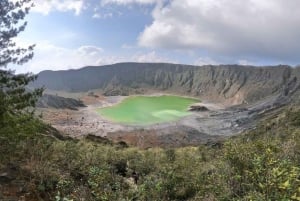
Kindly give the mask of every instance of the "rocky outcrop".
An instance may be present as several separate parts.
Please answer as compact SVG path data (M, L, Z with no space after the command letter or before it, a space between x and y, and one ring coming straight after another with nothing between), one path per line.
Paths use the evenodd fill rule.
M78 107L85 107L85 106L82 101L70 98L66 98L54 95L44 94L38 101L36 105L37 107L44 108L48 108L65 109L77 110Z
M202 112L208 111L210 110L206 107L201 105L192 105L191 107L190 105L189 111Z
M214 102L223 102L231 105L243 103L250 103L274 95L288 96L299 87L300 72L299 68L294 68L287 66L258 67L234 65L206 66L195 66L174 64L154 63L122 63L112 65L97 67L86 67L78 70L56 71L44 71L40 73L38 79L32 86L38 87L43 86L49 89L72 92L85 92L95 89L101 89L105 95L126 95L139 93L141 91L155 91L194 96Z

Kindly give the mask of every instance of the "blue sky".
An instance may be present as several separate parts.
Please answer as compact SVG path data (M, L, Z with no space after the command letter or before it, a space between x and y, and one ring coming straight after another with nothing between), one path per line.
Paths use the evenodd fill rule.
M214 64L272 65L280 64L299 65L300 37L300 1L296 0L267 0L245 0L241 1L223 0L34 0L35 6L27 17L28 25L26 29L17 39L18 45L36 44L35 55L34 59L23 66L13 67L18 72L26 72L30 71L36 73L46 69L57 70L61 69L78 68L88 65L103 65L121 62L165 62L197 65Z

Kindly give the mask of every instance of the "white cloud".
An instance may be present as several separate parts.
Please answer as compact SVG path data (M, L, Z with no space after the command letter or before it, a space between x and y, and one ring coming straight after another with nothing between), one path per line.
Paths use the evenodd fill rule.
M134 45L130 45L125 43L126 44L124 44L120 47L123 49L134 49L138 48L138 47Z
M103 6L109 4L125 5L134 4L154 4L162 1L160 0L102 0L101 3Z
M250 55L266 57L270 57L278 59L297 59L300 48L300 0L245 0L241 1L223 0L174 0L162 7L157 6L152 14L154 19L151 25L147 26L138 39L141 46L154 48L187 49L201 49L213 53L227 55L234 55L240 57L244 55Z
M79 15L85 7L84 0L34 0L34 2L35 6L33 7L32 11L41 13L45 15L48 15L50 12L55 11L60 11L62 12L71 11L75 12L76 15Z
M253 66L258 65L256 63L245 59L240 59L242 60L238 60L238 64L241 65L250 66L248 65Z
M93 18L100 19L102 17L99 13L95 13L92 17Z
M78 54L79 53L80 55L87 56L85 55L93 56L101 54L103 51L103 49L99 47L93 46L82 46L80 47L76 50Z
M113 13L111 12L107 13L103 13L105 14L98 13L94 13L92 17L92 18L99 19L104 19L113 17Z
M165 57L163 57L159 55L154 51L152 51L148 53L137 53L131 57L131 61L134 62L142 62L159 63L174 63L174 61Z
M37 73L43 70L60 70L73 69L80 68L86 66L93 66L111 64L122 62L172 62L170 59L160 56L154 51L150 52L141 52L135 53L130 56L126 56L107 55L103 49L99 47L95 46L81 46L77 48L73 49L56 46L46 41L42 41L44 42L39 42L34 51L35 55L33 59L27 63L22 66L15 67L9 66L17 71L17 73L32 72ZM15 41L22 47L26 47L30 43L26 43L19 40Z
M36 47L34 51L35 53L34 58L23 66L16 67L17 72L32 72L36 73L46 69L55 70L60 70L73 68L77 68L89 65L98 65L97 60L102 56L103 52L102 48L94 46L82 46L78 48L74 49L70 49L56 46L46 41L42 42L39 42ZM22 43L18 42L19 45L22 45Z
M197 58L194 62L194 65L200 66L207 65L219 65L220 63L216 61L211 58L207 57L201 57Z
M175 63L175 61L165 57L163 57L159 55L154 51L146 53L144 52L134 53L133 55L129 56L117 56L113 55L103 56L101 57L96 61L97 65L103 65L119 63L124 62L130 62L149 63Z

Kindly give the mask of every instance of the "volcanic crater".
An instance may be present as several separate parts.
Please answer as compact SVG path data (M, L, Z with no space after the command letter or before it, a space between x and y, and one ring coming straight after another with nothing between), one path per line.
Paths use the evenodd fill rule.
M195 66L160 63L122 63L113 65L94 67L86 67L78 70L56 71L44 71L39 74L37 79L30 87L46 87L45 95L40 99L38 112L41 112L44 120L65 134L78 139L89 134L108 138L114 141L124 141L133 145L145 148L155 146L179 146L214 143L227 137L236 135L248 129L254 128L260 119L277 114L283 106L292 103L299 94L299 88L300 68L295 68L288 66L279 66L259 67L234 65L206 66ZM182 105L179 111L169 106L177 102L171 99L165 101L166 110L160 109L166 113L156 112L157 116L168 117L166 121L155 121L148 123L129 123L111 120L99 112L99 108L112 108L133 97L142 97L146 99L150 97L175 97L184 100L195 100ZM136 102L127 110L121 110L123 118L128 119L134 110L134 105L138 106ZM146 116L141 113L136 116L141 122L146 121ZM147 103L149 108L154 107L151 100ZM172 118L177 116L181 118Z

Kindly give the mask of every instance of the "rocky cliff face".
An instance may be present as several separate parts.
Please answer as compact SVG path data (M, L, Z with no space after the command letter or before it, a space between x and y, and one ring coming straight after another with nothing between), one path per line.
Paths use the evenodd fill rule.
M71 98L66 98L53 95L45 94L38 100L38 101L36 105L37 107L42 108L47 108L49 107L59 109L63 109L65 108L73 110L77 110L77 108L81 107L85 107L85 106L82 101L73 99Z
M78 70L56 71L44 71L40 73L38 79L32 86L44 86L49 89L72 92L84 92L95 89L101 89L105 95L124 95L134 93L141 93L148 90L187 95L193 96L208 100L215 102L225 102L229 104L239 104L245 102L254 102L272 95L287 96L295 92L299 88L300 68L292 68L288 66L258 67L232 65L210 66L201 66L203 67L173 64L131 63L121 63L119 64L96 67L86 67Z

